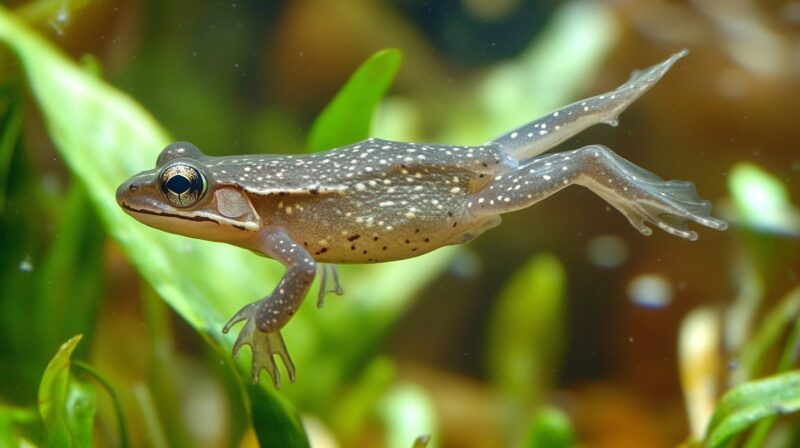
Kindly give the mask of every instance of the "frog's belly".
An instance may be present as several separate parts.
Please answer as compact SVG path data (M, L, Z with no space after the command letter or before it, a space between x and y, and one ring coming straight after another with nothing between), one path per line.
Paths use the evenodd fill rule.
M399 207L362 202L360 207L349 207L345 209L329 207L322 208L325 213L316 213L306 205L301 214L293 210L290 220L284 215L283 225L297 243L301 244L317 261L331 263L373 263L411 258L431 251L443 246L463 242L487 228L486 223L492 218L473 219L461 206L462 199L451 198L450 202L440 201L432 207L425 208L407 203Z

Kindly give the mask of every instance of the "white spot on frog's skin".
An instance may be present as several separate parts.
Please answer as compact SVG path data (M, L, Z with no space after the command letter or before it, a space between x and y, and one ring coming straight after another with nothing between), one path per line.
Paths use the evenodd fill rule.
M285 212L287 215L291 215L293 212L293 210L291 206L287 206L285 209Z
M409 211L405 213L405 217L409 219L417 218L414 212L413 211Z
M511 132L510 138L515 139L518 135L518 133L517 132L513 132L512 134Z
M393 201L382 201L384 202L380 202L378 205L382 207L387 207L395 205Z
M458 193L460 190L460 188L459 187L455 187L451 189L450 192L454 194Z
M589 111L589 107L588 106L584 106L583 109L585 111Z
M544 175L543 178L546 180L550 180L551 178L552 177L548 175Z
M362 191L366 190L366 186L362 183L358 183L355 185L355 189L358 191Z

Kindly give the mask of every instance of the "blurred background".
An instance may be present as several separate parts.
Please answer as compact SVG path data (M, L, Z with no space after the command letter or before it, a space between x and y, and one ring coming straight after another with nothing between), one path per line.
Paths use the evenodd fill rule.
M299 414L313 447L410 446L417 435L432 434L431 447L549 446L660 447L700 441L716 402L725 391L752 379L797 369L797 324L800 277L800 137L800 2L706 1L368 0L220 1L0 1L71 58L144 106L175 140L189 140L209 154L304 153L311 124L362 63L380 49L395 48L403 52L399 72L373 117L371 136L402 141L477 144L565 104L615 88L634 71L657 63L683 47L691 51L658 84L621 116L619 127L595 126L558 147L566 150L597 142L666 179L690 179L731 225L725 233L699 228L700 240L691 243L659 232L645 238L624 217L586 189L570 188L527 210L504 216L503 225L448 255L374 333L343 327L339 343L325 347L326 360L368 336L369 348L340 360L347 374L324 387L314 378L315 357L297 359L298 381L278 391ZM0 54L0 406L0 439L40 444L48 438L35 409L43 372L61 344L78 332L85 336L72 356L89 364L115 391L132 446L257 446L246 398L233 368L197 333L219 331L194 327L160 300L115 240L87 194L94 186L72 175L51 137L12 52L1 49ZM92 443L96 446L120 445L113 399L84 372L97 391ZM791 416L740 437L752 446L798 446L800 431ZM310 325L286 337L292 353L337 323L322 329ZM349 301L347 292L318 310L306 302L303 314L324 314ZM344 290L371 271L354 266L344 270Z

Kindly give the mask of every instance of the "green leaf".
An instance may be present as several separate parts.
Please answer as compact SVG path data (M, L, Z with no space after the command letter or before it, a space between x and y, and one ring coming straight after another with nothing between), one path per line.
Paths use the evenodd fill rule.
M523 446L533 448L543 447L550 448L565 448L575 446L575 435L568 417L559 409L548 407L537 410L532 419L527 437Z
M299 416L285 400L277 399L266 392L263 387L255 386L248 386L252 412L256 435L260 446L267 447L308 448L310 443L304 432ZM273 416L290 414L292 418L283 418L277 419Z
M0 403L0 446L5 447L10 447L25 446L26 443L31 444L42 432L40 417L37 411L32 408L19 408L6 405Z
M739 163L732 168L729 178L729 187L742 224L767 231L796 235L800 235L800 211L792 205L787 188L779 179L756 165L748 163Z
M5 83L0 86L0 213L4 211L6 200L6 192L13 153L17 146L22 127L22 119L23 115L22 104L17 97L12 91L12 83Z
M760 374L765 370L765 359L770 350L774 349L792 325L797 325L800 314L800 287L792 291L767 313L754 334L741 351L739 358L739 366L735 372L737 379L747 380Z
M432 400L424 390L417 386L410 384L401 384L388 391L377 412L382 419L386 430L386 441L381 445L390 448L404 448L417 446L420 437L429 437L430 442L422 446L433 448L438 447L437 425L435 408Z
M532 258L514 274L497 298L490 322L488 338L488 368L493 379L508 396L517 402L528 405L540 398L541 392L549 387L553 380L552 375L559 361L563 342L563 325L566 276L563 266L556 257L550 254L541 254Z
M47 434L47 446L69 447L76 446L83 447L92 445L92 434L95 409L95 394L93 388L74 379L70 374L71 356L82 336L78 335L70 339L61 346L46 368L41 381L38 395L39 409Z
M96 410L96 394L94 388L91 384L87 383L71 378L70 380L66 402L66 421L71 433L71 440L72 446L79 447L89 447L93 446L93 427ZM65 446L59 444L56 446Z
M732 438L746 430L755 423L765 418L783 415L800 410L800 370L770 377L760 380L745 383L730 390L721 399L715 411L708 428L705 442L708 447L715 448L725 446Z
M314 152L350 144L367 138L371 127L373 114L377 106L384 96L398 71L403 56L399 49L385 49L376 53L360 66L331 102L318 117L311 129L307 145L308 150Z
M59 237L53 239L48 251L36 273L37 277L34 287L36 312L36 318L40 326L39 339L49 352L61 341L74 334L83 334L90 342L94 329L95 316L103 290L103 252L106 239L96 215L90 207L89 198L83 185L73 180L68 192L61 200L60 214L54 234ZM88 353L88 344L86 350L78 349L82 353ZM61 319L66 315L70 315L71 319Z

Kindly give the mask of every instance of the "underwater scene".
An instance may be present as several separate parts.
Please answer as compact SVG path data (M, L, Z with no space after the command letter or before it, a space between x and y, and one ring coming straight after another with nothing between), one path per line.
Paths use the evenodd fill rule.
M0 0L0 447L304 447L327 448L800 447L800 2L702 1L384 0L159 1L149 0Z

